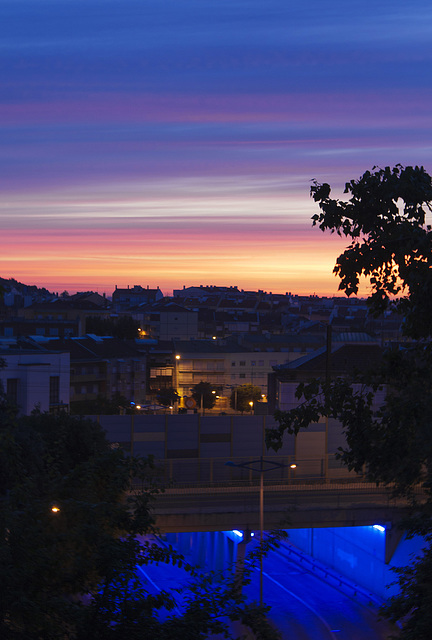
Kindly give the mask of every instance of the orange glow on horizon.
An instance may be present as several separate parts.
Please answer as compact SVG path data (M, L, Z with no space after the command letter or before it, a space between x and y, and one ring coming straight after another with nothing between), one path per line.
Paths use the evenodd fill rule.
M148 200L136 194L137 185L118 185L101 200L99 196L101 187L35 195L25 194L4 205L14 213L3 231L3 250L0 259L0 275L26 284L44 287L53 292L94 290L110 296L115 288L139 285L160 288L165 295L171 295L173 289L201 285L237 286L241 289L304 295L338 296L338 280L332 272L337 257L347 246L347 240L311 227L311 217L317 209L293 177L293 191L279 192L280 179L203 179L175 180L149 185Z

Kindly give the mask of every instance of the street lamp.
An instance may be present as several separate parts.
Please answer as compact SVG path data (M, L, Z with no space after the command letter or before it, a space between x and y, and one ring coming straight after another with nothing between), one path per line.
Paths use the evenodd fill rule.
M177 354L176 356L175 354L175 389L178 395L179 391L179 378L178 365L181 358L181 356Z
M287 465L271 460L265 460L262 456L258 459L243 463L235 463L231 461L226 462L227 466L249 469L260 473L260 494L259 509L260 531L260 601L260 605L263 606L263 542L264 520L264 472L284 467Z

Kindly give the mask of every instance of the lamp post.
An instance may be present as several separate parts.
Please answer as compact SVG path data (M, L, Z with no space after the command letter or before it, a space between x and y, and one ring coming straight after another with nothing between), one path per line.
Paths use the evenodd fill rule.
M233 391L234 393L234 411L237 411L237 386L235 385L225 385L225 388L230 389L232 393Z
M177 354L176 356L175 354L175 386L174 388L178 395L179 395L179 372L178 367L181 356ZM175 404L177 408L178 406L178 400Z
M286 466L285 464L270 460L265 460L262 456L258 459L243 463L235 463L231 461L226 462L227 466L249 469L260 473L259 498L259 515L260 537L260 605L263 606L263 543L264 521L264 473L278 468L282 468Z

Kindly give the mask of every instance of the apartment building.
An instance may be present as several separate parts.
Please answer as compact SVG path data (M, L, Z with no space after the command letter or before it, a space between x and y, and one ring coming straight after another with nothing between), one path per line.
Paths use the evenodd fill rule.
M0 384L4 392L11 402L17 406L21 414L29 415L35 408L39 408L42 412L51 412L69 409L70 397L70 362L69 353L60 349L51 352L41 348L29 348L29 345L16 341L0 341L0 360L4 366L0 367Z

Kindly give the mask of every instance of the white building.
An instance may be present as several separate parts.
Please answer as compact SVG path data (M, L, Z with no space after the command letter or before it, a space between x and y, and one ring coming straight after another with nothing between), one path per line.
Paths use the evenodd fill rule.
M35 407L39 407L42 412L49 411L56 411L62 409L68 410L70 393L70 358L69 353L51 352L17 348L15 344L7 348L0 348L0 357L3 365L0 369L0 382L4 392L11 401L18 406L20 413L28 415Z

